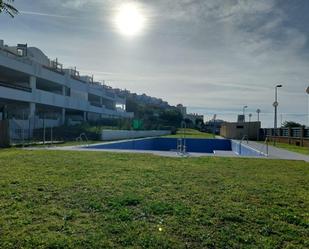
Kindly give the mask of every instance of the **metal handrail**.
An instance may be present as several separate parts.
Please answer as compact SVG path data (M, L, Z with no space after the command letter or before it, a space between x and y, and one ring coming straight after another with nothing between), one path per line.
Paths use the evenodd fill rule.
M180 138L178 139L177 140L177 152L180 153L181 153L182 149L182 139Z
M246 140L248 145L249 141L248 136L246 135L244 135L241 140L240 143L241 145L246 138Z
M181 156L185 156L187 154L186 137L186 125L185 121L182 121L181 124L181 129L183 130L182 137L177 140L177 153L181 155Z
M76 139L77 143L78 141L83 142L85 140L87 146L89 146L89 142L87 141L89 141L87 135L85 133L81 133Z
M260 151L262 155L263 151L262 153L264 146L266 146L266 155L268 158L269 154L269 136L266 136L265 140L262 146Z
M182 122L183 136L183 140L182 149L182 153L185 154L187 149L186 146L186 130L187 126L185 121Z
M241 155L241 148L243 147L241 147L244 140L246 139L248 145L249 141L248 136L246 135L244 135L239 143L239 155Z

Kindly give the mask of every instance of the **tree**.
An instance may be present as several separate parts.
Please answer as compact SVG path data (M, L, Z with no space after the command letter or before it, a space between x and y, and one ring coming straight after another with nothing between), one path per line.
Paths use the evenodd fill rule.
M201 129L201 128L204 124L204 123L203 119L199 118L198 117L195 121L195 127L199 129Z
M301 127L303 126L299 123L292 121L286 121L283 123L283 127L286 128Z
M0 13L4 12L8 14L13 18L17 13L18 15L18 10L11 4L15 1L13 0L0 0Z
M184 122L186 123L186 127L188 128L192 128L193 129L194 128L194 124L192 120L188 118L184 118Z
M167 110L163 110L163 111L160 115L161 122L165 125L167 125L171 126L180 127L181 123L181 122L183 119L183 117L181 113L176 109L165 109Z

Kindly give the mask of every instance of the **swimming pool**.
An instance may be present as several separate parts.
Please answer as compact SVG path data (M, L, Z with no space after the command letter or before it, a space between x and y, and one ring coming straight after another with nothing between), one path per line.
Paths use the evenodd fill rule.
M141 150L164 151L177 151L177 143L178 139L174 138L148 138L146 139L138 139L126 141L107 143L98 145L88 146L88 148L99 149L110 149L131 150ZM187 148L187 152L198 153L213 153L214 150L225 150L223 151L231 150L231 141L226 139L185 139Z
M174 138L163 138L158 137L154 138L137 139L122 141L105 143L103 144L91 145L85 148L90 149L115 150L145 151L156 151L169 152L173 151L177 152L177 147L180 139ZM186 152L191 153L204 153L211 154L222 151L223 152L232 152L236 155L255 156L262 156L259 152L249 147L231 140L227 139L201 139L185 138Z

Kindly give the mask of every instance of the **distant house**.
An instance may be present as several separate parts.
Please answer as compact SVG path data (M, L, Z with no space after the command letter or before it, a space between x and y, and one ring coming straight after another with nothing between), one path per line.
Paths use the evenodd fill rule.
M261 122L224 122L226 123L222 123L220 130L220 135L226 138L233 139L241 139L245 137L246 137L251 140L258 140L259 135L259 131L261 127Z
M202 120L204 123L204 116L202 115L200 115L196 113L189 113L188 115L187 111L187 107L183 106L182 104L178 104L176 107L181 113L182 114L184 119L186 120L190 120L194 125L196 124L198 120Z
M225 122L224 120L216 119L217 120L212 120L205 122L203 127L203 131L209 133L214 133L218 135L220 134L221 125Z

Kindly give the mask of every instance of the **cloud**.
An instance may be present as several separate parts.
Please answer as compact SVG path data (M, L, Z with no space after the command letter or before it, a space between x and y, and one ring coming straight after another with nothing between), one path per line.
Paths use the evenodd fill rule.
M67 8L71 8L76 9L80 8L84 6L90 2L92 1L90 0L63 0L59 2L63 7Z
M40 1L39 7L27 13L28 17L23 20L21 31L28 25L28 29L23 35L29 44L40 42L47 54L51 53L66 65L72 65L101 80L106 80L113 86L164 98L173 104L180 102L190 107L199 107L206 113L210 112L235 113L246 103L253 110L260 108L270 116L264 122L272 123L273 86L280 81L284 86L280 91L280 100L279 112L288 113L306 113L306 96L304 90L308 83L309 75L308 22L304 22L309 4L295 4L285 0L284 8L280 1L272 0L138 0L147 18L149 26L144 35L129 42L114 32L110 20L118 6L123 0L96 0L64 1L56 0L52 1ZM13 26L1 27L4 33L19 42L18 18L16 18ZM30 15L43 18L39 26L31 20ZM61 19L71 15L74 20L65 22ZM21 10L29 7L25 4ZM57 36L57 45L53 42ZM57 14L53 15L50 10Z
M74 17L61 15L53 14L39 12L27 11L20 10L19 12L22 14L30 15L41 16L50 17L65 18L72 18Z

